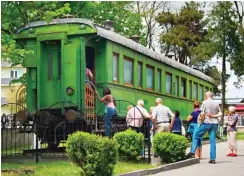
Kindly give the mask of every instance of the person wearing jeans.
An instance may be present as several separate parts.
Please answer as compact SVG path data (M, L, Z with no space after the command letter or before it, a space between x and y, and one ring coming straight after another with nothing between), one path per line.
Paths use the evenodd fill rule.
M113 96L111 94L111 90L107 87L105 87L103 91L103 96L105 97L101 98L100 98L99 94L96 90L97 99L98 98L100 102L104 102L105 105L107 109L107 112L104 118L105 118L105 124L106 132L106 136L110 137L111 130L112 124L111 120L117 113L115 102Z
M202 123L197 130L193 138L191 149L190 153L186 156L189 158L194 157L195 153L196 150L199 145L199 143L204 134L207 132L209 133L210 145L210 159L209 163L213 164L217 163L215 162L216 156L216 134L218 123L218 116L219 118L222 114L222 112L220 110L219 104L212 99L212 93L208 91L205 96L205 101L203 101L201 108L201 115L200 115Z

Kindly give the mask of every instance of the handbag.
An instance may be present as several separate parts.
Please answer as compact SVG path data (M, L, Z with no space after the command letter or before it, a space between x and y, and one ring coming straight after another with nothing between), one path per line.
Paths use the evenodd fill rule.
M182 124L181 128L181 132L184 137L186 134L186 132L184 126Z
M181 119L181 133L184 137L186 135L186 131L184 126L183 125L183 121Z

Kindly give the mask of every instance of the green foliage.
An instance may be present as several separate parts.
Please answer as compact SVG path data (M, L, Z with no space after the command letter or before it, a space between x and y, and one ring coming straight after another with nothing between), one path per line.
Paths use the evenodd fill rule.
M86 176L107 176L112 175L113 170L115 165L117 161L118 148L117 143L113 140L106 138L108 137L103 137L83 132L77 132L70 135L69 136L67 142L67 146L66 150L71 160L76 164L81 167L84 172Z
M173 53L174 59L184 64L189 65L195 65L199 62L203 62L211 57L210 53L204 55L204 58L200 51L202 48L202 44L204 41L207 33L204 27L206 23L203 19L204 15L204 11L201 8L201 4L194 2L186 2L184 7L180 9L180 13L164 12L160 13L156 19L164 29L165 32L161 34L162 49L166 56L170 53ZM201 54L201 56L198 55Z
M158 133L154 136L153 141L153 147L156 154L159 155L162 160L163 161L167 163L179 161L184 159L187 146L187 139L183 136L178 135L170 133Z
M120 132L115 134L113 138L119 145L119 155L127 157L127 159L132 160L139 159L139 157L141 154L143 147L144 137L142 133L138 133L130 129L127 130L122 132Z
M218 70L216 66L208 66L204 71L204 73L212 78L214 78L212 79L216 82L215 83L213 87L213 92L216 94L214 95L218 95L220 94L220 90L218 89L218 85L220 85L221 79L221 74Z
M109 20L114 22L114 26L115 32L117 32L125 36L130 37L134 35L138 35L142 37L141 42L143 39L144 34L142 32L143 27L142 23L141 16L133 11L133 6L132 2L128 1L108 1L104 2L86 1L80 2L70 2L71 12L76 17L86 18L92 20L96 23L102 25L104 21Z
M30 51L25 50L25 45L17 46L15 41L13 40L12 35L16 33L17 29L21 27L30 22L44 20L49 22L54 18L60 17L70 12L69 3L64 3L62 4L58 2L51 1L45 2L46 1L37 2L27 1L29 2L11 1L1 2L1 14L2 18L1 27L2 28L1 33L2 36L1 41L2 46L1 50L2 54L2 60L6 60L10 62L14 66L19 64L23 65L23 60L24 62L25 55L29 54ZM24 85L26 81L24 75L23 77L12 82L13 83L20 82Z

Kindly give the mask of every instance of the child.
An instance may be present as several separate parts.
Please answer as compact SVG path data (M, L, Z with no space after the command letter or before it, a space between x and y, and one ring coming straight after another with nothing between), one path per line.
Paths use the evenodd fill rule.
M172 133L180 135L182 135L182 121L180 117L179 116L180 114L178 110L176 110L174 114L175 114L175 115L171 121L171 123L170 127L172 131Z

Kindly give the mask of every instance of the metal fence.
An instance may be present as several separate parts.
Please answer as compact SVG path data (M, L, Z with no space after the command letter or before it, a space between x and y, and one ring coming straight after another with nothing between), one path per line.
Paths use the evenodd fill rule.
M7 115L3 114L1 117L1 156L3 161L14 160L18 160L29 159L33 161L38 162L43 159L56 160L57 158L61 159L68 158L67 154L65 151L67 143L66 142L68 135L76 131L83 131L97 134L101 135L105 135L105 131L104 116L97 116L96 121L87 121L81 118L77 118L75 121L65 119L55 120L49 120L54 118L50 114L45 111L43 112L39 112L33 116L35 118L29 118L30 114L24 107L21 111L17 112L15 111L21 109L19 108L13 108L20 105L12 104L1 105L4 106L10 106L10 109L12 109L11 113ZM150 162L150 153L151 149L150 136L150 120L143 120L140 130L145 136L143 158ZM127 123L125 119L118 116L112 117L111 134L113 135L118 132L126 130L128 128ZM122 105L123 100L119 101ZM130 103L125 101L124 101L124 103ZM133 107L137 107L133 105Z

